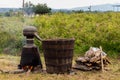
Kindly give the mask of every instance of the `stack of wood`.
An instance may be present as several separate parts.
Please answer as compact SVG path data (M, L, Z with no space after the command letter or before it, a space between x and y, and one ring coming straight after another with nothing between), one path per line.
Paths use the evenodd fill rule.
M84 57L78 57L78 60L77 58L76 63L74 67L76 69L87 71L94 70L102 70L103 71L105 67L109 64L110 64L110 62L107 57L107 54L106 53L102 51L102 47L99 48L91 47L90 48L85 54Z

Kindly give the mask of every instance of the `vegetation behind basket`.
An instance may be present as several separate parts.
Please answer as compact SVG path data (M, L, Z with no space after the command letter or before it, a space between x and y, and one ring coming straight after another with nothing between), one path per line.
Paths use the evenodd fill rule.
M120 23L119 25L120 19L120 13L107 12L105 13L71 13L73 14L58 13L51 15L42 15L38 17L35 18L35 20L34 24L38 29L39 34L41 37L42 38L47 39L52 38L50 39L57 38L70 38L74 37L75 39L75 53L83 53L89 49L89 47L93 46L96 47L102 46L104 51L110 55L116 57L120 52Z
M18 54L18 52L20 52L25 40L24 36L22 34L23 26L33 25L37 27L38 33L40 37L44 39L47 39L52 38L50 39L57 38L75 38L75 47L74 51L75 55L77 53L83 55L91 46L98 47L101 45L103 47L103 51L110 55L108 56L113 56L115 57L119 55L120 51L120 22L120 13L108 12L100 13L72 13L68 14L62 13L49 14L41 15L37 17L32 18L20 17L0 17L0 36L1 34L0 41L0 53L5 53L2 51L7 51L9 55L10 54ZM40 51L41 49L41 43L36 41L35 39L35 44L36 42L37 46L40 46Z

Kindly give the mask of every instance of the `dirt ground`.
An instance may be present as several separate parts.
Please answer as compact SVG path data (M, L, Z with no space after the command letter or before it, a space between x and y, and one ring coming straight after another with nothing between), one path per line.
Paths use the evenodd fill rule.
M82 71L78 70L74 72L77 74L54 74L38 73L30 73L28 74L24 73L16 74L0 73L0 80L120 80L120 60L114 59L110 59L110 60L112 64L110 65L108 65L109 70L104 72L98 71ZM12 71L17 69L17 65L19 64L20 58L19 56L15 57L17 56L4 55L0 55L0 69L6 71ZM44 59L42 56L42 61L44 65ZM45 69L45 64L44 67Z

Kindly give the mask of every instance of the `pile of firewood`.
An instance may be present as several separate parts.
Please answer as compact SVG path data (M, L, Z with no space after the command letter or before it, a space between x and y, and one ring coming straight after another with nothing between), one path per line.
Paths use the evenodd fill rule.
M103 53L101 46L100 48L90 47L90 49L85 53L84 57L78 57L78 60L77 58L76 63L74 67L76 69L87 71L94 70L102 70L103 71L105 67L109 64L110 64L110 62L107 57L107 55L104 51Z

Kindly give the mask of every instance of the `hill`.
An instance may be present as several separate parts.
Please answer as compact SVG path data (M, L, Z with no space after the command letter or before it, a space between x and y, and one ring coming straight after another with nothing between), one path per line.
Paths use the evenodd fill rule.
M105 4L97 5L93 5L82 7L77 7L69 9L52 9L52 12L71 12L73 10L77 11L78 10L89 11L90 6L91 7L91 11L102 11L100 12L109 11L120 11L119 6L120 8L120 3L115 3L117 4ZM0 8L0 13L2 13L7 12L11 10L16 11L21 10L18 8ZM117 5L118 7L118 8L114 6Z
M71 8L71 9L52 9L52 12L60 12L61 11L61 12L71 12L72 10L78 11L78 10L89 11L91 9L91 11L100 11L100 12L105 12L105 11L120 11L119 7L120 7L120 3L117 3L117 4L101 4L101 5L90 5L90 6L85 6L85 7L75 7L75 8ZM118 6L116 7L116 6ZM118 7L118 8L117 8Z
M120 4L103 4L99 5L93 5L82 7L78 7L70 9L73 10L79 10L88 11L91 6L91 11L114 11L112 10L117 11L118 11L118 8L113 6L115 5L120 5ZM120 11L120 10L119 9L119 11ZM120 7L120 6L119 6L119 7Z
M10 10L17 11L20 9L18 8L0 8L0 13L4 13L10 11Z

